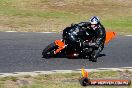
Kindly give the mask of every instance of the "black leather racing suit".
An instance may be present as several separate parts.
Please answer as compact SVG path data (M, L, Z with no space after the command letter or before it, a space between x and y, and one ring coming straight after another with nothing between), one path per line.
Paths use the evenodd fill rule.
M91 27L89 22L82 22L80 23L72 25L74 26L68 27L63 31L63 35L64 33L64 32L68 30L67 34L68 32L69 34L67 35L70 35L71 36L69 40L73 43L74 41L74 43L78 43L79 41L78 40L78 36L80 38L81 36L81 39L84 39L88 36L90 36L94 38L93 43L97 43L95 44L99 47L93 52L92 57L94 58L98 57L99 53L103 50L104 46L105 39L106 37L106 33L105 29L101 23L99 23L99 25L97 29L93 30ZM65 36L62 37L65 38Z
M88 33L88 36L92 36L94 38L93 43L95 43L98 48L95 50L94 51L92 55L93 58L97 58L98 57L100 52L103 50L106 36L106 32L105 29L101 23L99 23L97 28L94 30L92 29L90 23L88 22L82 22L77 25L80 26L81 29L85 30L86 34L86 38Z

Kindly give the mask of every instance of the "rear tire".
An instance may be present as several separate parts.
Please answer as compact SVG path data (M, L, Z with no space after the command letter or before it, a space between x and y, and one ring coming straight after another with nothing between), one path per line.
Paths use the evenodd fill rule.
M45 58L47 59L54 56L55 55L54 52L58 47L57 45L54 44L56 43L52 43L50 44L44 49L42 53L44 59Z

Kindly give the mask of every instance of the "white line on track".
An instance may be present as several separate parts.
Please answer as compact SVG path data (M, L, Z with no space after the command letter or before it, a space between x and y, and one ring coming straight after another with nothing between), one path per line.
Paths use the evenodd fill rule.
M124 35L127 36L131 36L132 38L132 35Z
M57 33L55 32L32 32L35 33L48 33L46 34L51 33ZM16 31L6 31L4 32L9 32L13 33L14 32L18 32ZM23 33L27 33L29 32L25 32Z
M55 32L34 32L37 33L57 33Z
M18 32L16 31L4 31L7 32Z
M75 72L80 73L81 71L81 69L76 69L74 70L56 70L44 71L40 71L26 72L20 72L6 73L0 73L0 77L3 76L1 77L12 76L17 76L25 75L29 74L27 75L35 76L41 74L47 74L60 73L70 73ZM90 69L85 69L86 71L91 72L105 71L123 71L127 70L132 71L132 67L121 67L119 68L104 68Z

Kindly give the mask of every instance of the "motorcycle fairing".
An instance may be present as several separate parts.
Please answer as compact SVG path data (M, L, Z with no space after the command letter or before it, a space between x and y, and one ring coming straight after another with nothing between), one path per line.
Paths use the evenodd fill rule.
M54 54L56 54L61 51L61 50L65 48L65 44L60 40L55 40L55 44L59 47L58 48L55 52Z

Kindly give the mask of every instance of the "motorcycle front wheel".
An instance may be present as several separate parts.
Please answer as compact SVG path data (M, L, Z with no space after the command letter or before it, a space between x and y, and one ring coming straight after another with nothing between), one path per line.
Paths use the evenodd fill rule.
M52 43L50 44L44 49L42 53L44 59L45 57L47 59L54 56L55 55L54 52L57 48L58 50L58 46L56 45L54 44L56 43Z

